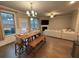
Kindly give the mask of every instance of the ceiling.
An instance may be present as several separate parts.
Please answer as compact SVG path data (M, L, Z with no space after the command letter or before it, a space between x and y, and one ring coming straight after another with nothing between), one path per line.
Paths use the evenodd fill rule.
M56 11L54 12L64 13L68 13L74 10L79 7L79 2L78 1L73 4L68 4L71 2L69 1L32 1L33 5L32 6L35 11L37 11L39 16L46 16L47 13L53 12ZM25 10L30 10L31 9L30 2L31 1L0 1L0 5L3 5L17 10L21 11L25 13L27 11Z

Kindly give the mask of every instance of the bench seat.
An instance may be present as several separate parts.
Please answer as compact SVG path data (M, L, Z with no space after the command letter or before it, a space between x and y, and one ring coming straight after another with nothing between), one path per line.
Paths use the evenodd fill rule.
M43 36L41 36L37 38L28 44L30 45L28 46L32 46L30 47L34 48L43 41L45 40L45 37Z

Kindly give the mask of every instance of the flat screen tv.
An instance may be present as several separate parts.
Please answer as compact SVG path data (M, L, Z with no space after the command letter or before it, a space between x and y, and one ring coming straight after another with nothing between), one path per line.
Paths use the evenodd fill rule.
M41 25L48 25L49 24L49 20L41 20Z

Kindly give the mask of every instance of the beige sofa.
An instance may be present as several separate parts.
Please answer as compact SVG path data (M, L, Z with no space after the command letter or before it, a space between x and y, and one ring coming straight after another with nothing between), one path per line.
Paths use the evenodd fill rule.
M65 39L75 41L77 40L77 33L72 31L73 32L59 30L46 30L42 33L45 35L55 37Z

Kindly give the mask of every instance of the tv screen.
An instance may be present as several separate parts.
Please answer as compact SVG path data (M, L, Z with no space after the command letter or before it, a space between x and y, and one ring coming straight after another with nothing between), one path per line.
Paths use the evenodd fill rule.
M49 24L49 20L41 20L41 25L48 25Z

